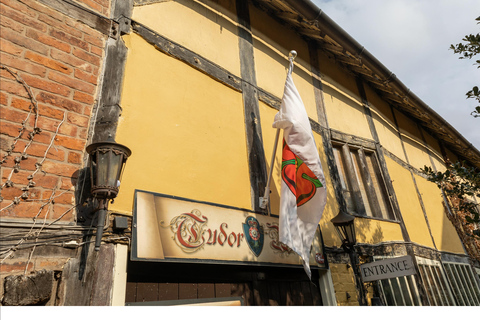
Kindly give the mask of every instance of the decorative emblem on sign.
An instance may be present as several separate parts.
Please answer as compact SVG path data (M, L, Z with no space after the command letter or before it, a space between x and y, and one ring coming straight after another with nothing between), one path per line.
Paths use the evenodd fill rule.
M280 253L280 254L288 256L290 254L294 252L294 251L284 244L279 241L279 228L278 224L274 223L267 223L266 225L268 229L268 233L269 235L272 240L270 243L270 247L272 248L275 253Z
M257 219L251 216L247 217L243 226L244 234L250 249L254 254L255 256L259 256L263 248L264 240L264 236L263 227L259 223Z
M208 218L202 215L200 211L195 209L188 213L184 213L173 218L170 223L170 228L174 234L175 243L186 253L191 253L197 251L204 245L205 241L203 235L205 226L208 220Z

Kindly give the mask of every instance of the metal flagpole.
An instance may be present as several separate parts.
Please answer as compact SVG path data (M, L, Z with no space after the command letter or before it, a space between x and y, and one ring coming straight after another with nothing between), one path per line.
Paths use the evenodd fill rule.
M267 182L265 189L264 196L259 199L260 200L260 204L259 205L261 209L266 209L267 206L269 201L270 187L270 186L273 170L275 159L276 152L280 133L280 129L277 129L275 138L273 151L272 153L271 164L268 177ZM291 50L289 54L289 61L291 62L289 65L289 71L287 72L292 72L293 70L293 61L296 57L297 56L297 52L295 50Z

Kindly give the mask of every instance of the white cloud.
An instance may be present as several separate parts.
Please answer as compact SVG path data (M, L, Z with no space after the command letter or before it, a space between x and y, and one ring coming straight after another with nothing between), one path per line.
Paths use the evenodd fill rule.
M439 0L435 1L427 0L367 0L312 0L315 4L397 76L409 89L446 120L480 151L480 120L469 115L476 105L472 99L466 99L465 93L475 85L480 85L480 70L475 67L472 60L462 60L449 49L450 44L458 44L465 35L479 32L479 27L474 19L480 15L480 0Z

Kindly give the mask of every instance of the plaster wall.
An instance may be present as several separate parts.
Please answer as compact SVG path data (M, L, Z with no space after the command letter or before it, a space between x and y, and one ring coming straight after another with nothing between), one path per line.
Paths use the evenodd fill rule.
M235 1L221 1L200 3L195 1L175 0L134 7L132 16L133 20L145 25L151 29L226 69L235 75L240 76L240 68Z
M244 122L242 95L183 63L158 51L138 36L133 33L124 37L129 50L127 59L122 99L123 113L117 129L117 142L127 145L133 150L123 176L121 190L114 204L110 208L119 212L132 212L134 189L138 189L212 202L243 208L250 208L250 190Z
M295 60L295 66L293 70L293 80L299 92L306 109L308 116L314 120L318 119L311 73L308 44L304 41L292 30L280 24L265 13L254 6L250 6L250 13L254 52L255 69L257 84L259 87L280 98L283 96L285 81L288 68L288 58L290 50L295 50L298 54Z
M410 237L411 241L418 244L433 248L434 247L422 209L419 200L411 174L409 171L394 161L387 157L386 158L386 162L401 212L405 225Z

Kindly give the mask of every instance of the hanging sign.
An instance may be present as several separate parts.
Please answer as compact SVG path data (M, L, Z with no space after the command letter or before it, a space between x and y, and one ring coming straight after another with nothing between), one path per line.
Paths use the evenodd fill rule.
M398 277L412 275L416 274L412 258L411 256L403 256L401 257L386 259L360 265L362 280L365 282Z
M132 260L173 261L194 262L213 262L237 264L276 264L296 266L301 264L301 260L298 255L278 240L279 233L278 218L257 214L253 211L159 194L136 190L133 226ZM318 228L311 252L310 266L321 268L326 268L326 260L324 255L322 239Z

